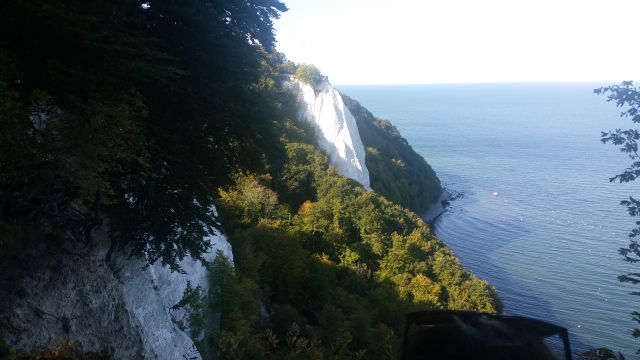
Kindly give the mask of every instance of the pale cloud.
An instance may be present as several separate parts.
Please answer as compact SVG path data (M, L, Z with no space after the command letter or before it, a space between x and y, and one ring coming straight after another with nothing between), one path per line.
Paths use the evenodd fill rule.
M276 22L278 49L294 61L315 64L337 84L489 82L552 81L611 81L640 78L640 48L636 41L640 0L604 0L598 1L540 0L533 1L473 0L434 1L330 0L319 1L301 0L284 1L291 9Z

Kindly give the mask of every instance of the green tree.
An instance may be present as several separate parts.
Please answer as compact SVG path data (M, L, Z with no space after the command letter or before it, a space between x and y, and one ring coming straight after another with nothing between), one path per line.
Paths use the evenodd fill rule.
M273 21L286 7L278 0L199 0L179 2L163 0L139 1L116 0L96 2L62 0L52 4L46 0L22 1L3 1L0 17L0 86L2 145L0 184L0 228L54 229L54 233L77 239L85 238L103 216L107 217L115 244L151 261L160 260L177 270L177 260L189 254L198 259L208 246L204 240L218 224L212 211L216 188L230 180L226 174L233 174L241 165L246 169L262 169L279 146L272 125L278 106L262 95L269 84L264 58L274 49Z
M620 173L610 178L610 182L628 183L636 180L640 175L640 155L638 151L638 143L640 139L640 132L637 128L621 129L601 133L601 141L616 146L631 159L631 164ZM603 87L593 90L597 94L607 95L607 101L615 103L617 107L622 108L621 117L628 118L635 124L640 123L640 88L634 86L632 81L625 81L618 85ZM635 226L629 234L630 241L627 246L619 249L619 253L623 256L625 261L632 263L640 263L640 245L637 240L640 235L640 220L636 220ZM629 215L636 218L640 217L640 200L633 197L620 201L620 204L626 207ZM618 276L619 281L634 284L640 284L640 272L633 272ZM632 311L634 321L640 323L640 311ZM640 337L640 328L635 328L632 335L636 338ZM640 295L640 292L632 292L633 295Z
M315 88L324 78L320 71L316 66L309 64L303 64L298 64L295 74L296 78L302 82L311 86Z
M440 181L435 172L422 156L416 153L406 140L401 135L398 129L387 120L377 118L357 102L346 95L342 94L345 103L355 118L362 141L367 151L365 161L370 174L371 184L372 189L392 201L421 214L428 209L440 196L442 189Z

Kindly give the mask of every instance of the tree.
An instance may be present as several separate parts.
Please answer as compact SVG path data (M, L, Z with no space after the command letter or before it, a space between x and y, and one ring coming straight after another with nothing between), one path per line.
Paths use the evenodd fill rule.
M212 208L216 188L229 181L228 176L240 167L250 170L264 168L268 153L277 147L272 124L276 108L260 95L260 79L266 75L262 60L274 47L273 21L286 7L279 0L198 0L177 2L164 0L136 1L113 0L97 2L62 0L53 5L46 0L22 1L4 1L0 14L0 151L0 230L3 234L40 227L68 237L85 238L102 217L107 217L113 240L135 255L145 255L150 262L159 260L177 269L177 261L187 255L199 258L209 244L204 240L218 224Z
M610 182L624 183L634 181L640 176L640 155L638 151L638 142L640 138L640 133L638 129L631 128L625 130L619 129L601 133L601 141L619 147L620 151L628 155L631 160L631 164L619 174L609 178ZM634 86L632 81L625 81L618 85L603 87L593 90L597 94L607 95L607 101L615 103L617 107L623 108L620 117L629 118L636 124L640 123L640 88ZM635 226L629 234L630 241L627 246L619 249L619 253L623 256L625 261L632 263L640 263L640 245L637 240L640 235L640 220L636 220ZM640 217L640 200L630 196L629 199L622 200L620 204L626 207L629 215L636 218ZM640 272L634 272L618 276L619 281L634 284L640 284ZM632 311L634 321L640 323L640 311ZM635 338L640 337L640 329L635 328L632 334ZM640 295L640 292L632 292L633 295Z
M307 84L315 88L315 87L319 85L324 78L320 71L316 66L309 64L303 64L298 65L295 74L296 78L302 82Z
M342 94L343 101L355 118L360 135L367 152L365 159L366 165L369 170L372 189L392 201L418 213L423 213L436 202L442 191L441 183L435 172L422 156L416 153L407 140L402 137L398 129L388 121L377 118L357 102L346 95Z

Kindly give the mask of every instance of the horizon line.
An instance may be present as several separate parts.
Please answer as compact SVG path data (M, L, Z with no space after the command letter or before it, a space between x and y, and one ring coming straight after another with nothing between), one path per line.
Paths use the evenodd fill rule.
M575 80L567 81L559 80L537 81L536 80L530 81L524 80L526 81L480 81L462 82L464 81L456 82L435 82L413 83L334 83L331 84L335 86L408 86L431 85L505 85L514 84L512 85L521 84L603 84L605 83L613 85L623 83L621 82L629 80ZM631 80L635 83L637 80Z

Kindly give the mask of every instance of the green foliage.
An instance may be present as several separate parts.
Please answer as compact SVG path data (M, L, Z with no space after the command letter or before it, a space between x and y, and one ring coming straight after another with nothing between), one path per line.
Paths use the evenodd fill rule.
M620 148L620 151L628 155L632 162L629 166L620 173L610 178L610 182L618 182L623 183L635 181L640 175L640 155L638 151L638 143L640 139L640 131L634 128L624 130L618 129L608 132L602 132L600 140L604 143L610 143ZM619 84L593 90L597 94L607 94L607 102L613 102L622 109L621 117L628 118L635 124L640 123L640 88L635 87L631 81L626 81ZM629 234L630 241L626 248L619 248L619 254L623 256L625 261L632 263L640 263L640 245L637 239L640 234L640 220L638 220ZM629 199L623 200L619 203L626 207L630 217L640 217L640 200L630 196ZM618 276L619 281L634 284L640 283L640 273L634 272ZM632 320L640 324L640 312L634 310ZM635 328L631 335L640 339L640 328ZM633 295L640 295L640 292L632 292Z
M309 64L303 64L298 65L295 73L295 77L302 82L311 86L315 88L316 86L320 84L324 77L318 68L313 65Z
M406 140L402 138L397 128L388 121L374 117L371 113L357 102L346 95L342 94L345 103L355 118L362 141L367 151L365 159L370 176L371 188L392 201L418 213L424 213L439 197L442 190L440 182L434 171L424 159L412 149Z
M259 311L258 298L255 293L256 289L254 283L248 279L240 279L237 277L230 261L220 253L219 253L212 265L211 294L210 301L212 301L213 308L221 314L220 327L228 331L241 332L245 332L249 331L251 324L257 320Z
M220 196L217 202L219 211L222 217L228 220L227 225L232 227L236 225L234 222L238 220L243 224L248 224L255 223L260 219L272 219L284 210L279 206L278 197L276 193L267 187L261 184L261 182L268 181L269 177L260 177L253 175L236 175L237 180L235 188L227 190L222 189L218 192ZM237 213L240 209L243 213Z
M278 339L285 338L292 326L299 326L302 338L317 340L313 348L321 350L325 358L348 359L361 357L383 359L396 357L404 316L407 312L422 309L463 309L492 312L501 312L501 305L494 290L465 270L447 248L432 235L427 225L415 214L362 187L353 181L338 175L329 165L325 157L309 144L284 141L285 157L279 178L248 174L235 176L235 185L221 188L218 208L233 246L236 268L235 283L250 282L256 286L254 294L244 293L250 299L261 298L269 317L247 322L252 315L230 316L223 311L221 328L224 347L248 349L251 344L263 344L252 356L278 358L286 353L270 349L262 340L265 327ZM272 188L294 193L287 205L278 203L279 197ZM247 356L230 350L221 357L232 358ZM278 215L260 209L279 208ZM236 343L228 341L229 336L234 337ZM229 290L230 294L240 294L235 290Z
M196 305L204 295L202 292L202 287L198 286L194 289L190 281L187 281L187 283L183 296L179 302L170 308L172 310L189 307L194 307L198 305Z
M214 189L228 181L227 175L241 167L248 170L264 170L271 156L279 151L273 123L281 105L270 96L274 81L269 66L265 67L274 43L272 22L286 7L278 0L252 0L239 2L231 0L181 2L154 0L143 3L124 1L90 2L75 0L58 1L55 5L43 0L25 2L13 1L3 4L0 16L0 141L0 226L49 232L53 235L85 240L103 217L108 218L111 232L118 245L136 255L144 255L151 261L159 259L177 269L177 261L188 254L198 259L208 245L203 240L218 225L211 210L215 196Z
M200 339L195 343L202 354L209 354L211 349L216 349L228 358L257 358L252 355L259 354L262 350L261 346L255 342L255 338L251 336L252 326L259 319L259 307L256 284L250 279L238 277L231 262L226 258L222 252L218 251L214 260L211 265L210 289L208 294L201 296L199 292L187 291L180 305L188 307L191 315L190 322L190 331L194 339ZM212 326L212 320L216 314L220 314L218 326Z
M275 70L277 74L284 75L295 75L298 67L295 63L287 59L285 53L276 52L272 52L268 58L270 66Z
M279 76L293 72L293 65L273 49L272 20L287 8L277 0L166 1L132 2L116 0L105 2L31 0L6 3L0 13L0 176L0 250L19 249L31 231L45 232L51 237L87 240L93 228L106 217L117 245L136 255L145 255L149 261L160 260L178 271L178 260L189 254L199 259L208 246L204 239L220 224L211 207L215 204L233 245L235 265L219 254L213 262L210 291L206 295L189 286L179 306L192 310L191 328L203 355L215 348L222 359L368 358L385 359L396 357L404 313L426 307L502 311L494 290L470 274L432 234L422 219L402 206L421 211L437 197L440 187L434 173L387 122L375 120L348 98L364 141L371 150L367 158L374 189L386 197L367 191L354 181L338 175L312 143L313 133L308 124L297 124L294 97L278 84ZM302 64L295 69L297 78L314 86L324 79L316 67ZM215 313L220 314L218 327L210 324Z

